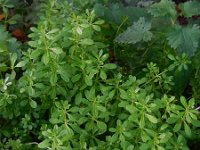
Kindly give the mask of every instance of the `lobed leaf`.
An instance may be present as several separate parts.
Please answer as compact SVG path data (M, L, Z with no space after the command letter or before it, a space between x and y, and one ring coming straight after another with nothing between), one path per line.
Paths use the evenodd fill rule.
M198 46L199 46L200 32L199 27L196 25L184 27L178 26L180 25L176 25L174 28L174 30L169 33L167 37L168 43L172 48L176 49L181 53L185 53L189 55L189 56L193 56L197 50Z
M130 44L134 44L142 41L145 42L150 41L152 39L153 35L150 31L151 27L151 23L147 22L146 23L144 17L141 17L136 23L135 21L131 27L130 27L124 32L117 36L115 40L116 42L126 44L124 43Z

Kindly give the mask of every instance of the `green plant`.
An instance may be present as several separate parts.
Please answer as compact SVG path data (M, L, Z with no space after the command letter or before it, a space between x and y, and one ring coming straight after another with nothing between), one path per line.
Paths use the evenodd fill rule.
M70 3L65 1L49 0L42 3L37 26L31 28L29 47L21 52L21 58L14 52L5 51L8 56L8 60L5 64L9 69L3 70L1 76L0 118L1 124L0 137L0 148L5 149L51 149L55 150L76 149L78 150L83 149L122 149L126 150L139 149L189 149L188 141L191 139L199 140L199 130L200 122L196 102L194 98L187 99L183 96L173 96L173 86L174 84L172 72L179 73L188 69L191 63L190 58L184 53L180 56L166 52L166 63L164 67L159 67L156 63L150 62L146 64L143 72L139 65L140 72L138 76L122 74L120 66L109 62L109 46L113 44L105 35L107 30L112 29L107 22L95 16L95 12L87 9L84 13L74 10ZM150 36L147 39L142 36L135 42L150 40L152 35L149 30L150 26L142 17L138 22L134 24L134 33L140 34L144 32L137 32L138 24L142 24L148 27L145 31ZM3 65L6 60L2 60L0 65ZM166 45L165 49L170 50Z
M169 53L176 56L182 55L183 52L188 55L191 60L197 61L195 55L197 55L199 47L199 42L200 34L198 18L197 17L197 21L193 20L195 16L198 16L199 10L199 2L195 1L186 2L179 5L177 5L173 2L169 0L162 0L161 2L155 3L144 8L139 8L134 6L130 7L125 7L121 5L117 4L109 9L99 4L95 6L95 11L98 16L102 17L107 20L112 20L110 24L115 25L114 28L117 28L117 37L115 38L115 34L112 35L112 40L114 37L116 42L113 47L115 52L117 60L122 67L129 68L127 69L122 69L126 71L130 69L129 73L135 74L145 66L150 61L157 63L160 68L164 68L171 63L167 59ZM186 88L190 80L195 73L193 74L198 66L193 64L187 71L183 71L178 74L173 74L176 87L174 87L175 91L180 96ZM123 32L119 34L120 31L125 31ZM130 27L127 28L128 24Z

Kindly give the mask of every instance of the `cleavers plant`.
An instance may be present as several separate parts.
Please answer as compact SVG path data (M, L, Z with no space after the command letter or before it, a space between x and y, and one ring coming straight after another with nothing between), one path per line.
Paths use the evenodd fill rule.
M106 149L125 150L142 149L163 150L167 149L184 150L189 149L189 140L199 140L200 127L199 115L194 98L176 97L171 94L173 89L174 82L171 73L176 67L180 71L186 70L192 62L185 53L179 56L168 54L166 59L169 63L167 67L160 69L156 63L150 62L142 72L139 77L132 75L125 75L121 73L121 68L116 64L109 62L109 47L112 43L108 41L105 32L108 27L108 23L101 19L95 16L95 11L87 9L84 13L80 13L72 4L64 0L49 0L41 2L41 8L37 25L31 28L29 47L28 49L16 51L4 51L8 59L0 61L1 72L0 84L1 88L0 93L0 147L2 150L12 149L17 150L36 149L63 150L101 150ZM138 21L144 22L144 17ZM147 37L140 39L145 41Z

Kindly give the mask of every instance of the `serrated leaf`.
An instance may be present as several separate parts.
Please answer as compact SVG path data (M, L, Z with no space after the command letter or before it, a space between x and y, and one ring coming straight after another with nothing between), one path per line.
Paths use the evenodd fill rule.
M199 15L200 9L200 2L194 1L188 1L184 3L181 3L179 6L182 11L183 15L186 17L192 17L194 15Z
M108 22L111 23L115 23L119 25L123 22L121 21L126 19L124 18L128 18L127 21L128 22L132 23L132 22L137 20L142 16L143 16L149 19L151 17L144 8L140 8L135 6L131 6L127 7L118 3L113 4L108 7L104 5L97 3L99 4L95 4L94 9L95 13L98 17L102 18Z
M171 17L176 18L176 14L175 3L170 0L162 0L158 3L156 3L151 6L149 12L151 14L155 17L162 17L167 16Z
M199 44L200 35L200 31L198 26L196 25L184 27L178 25L176 26L175 26L173 31L169 33L167 38L168 42L169 45L173 48L178 50L179 52L183 53L183 52L189 55L189 56L193 56L197 49Z
M136 22L134 22L132 26L128 28L125 32L121 33L115 40L116 42L121 43L133 44L143 41L145 42L150 41L153 35L150 31L151 27L151 23L147 22L146 23L144 17L142 17Z

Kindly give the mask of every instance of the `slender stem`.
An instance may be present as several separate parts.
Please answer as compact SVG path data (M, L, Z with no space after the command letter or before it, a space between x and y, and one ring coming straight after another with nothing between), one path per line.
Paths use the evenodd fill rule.
M200 106L199 105L196 109L196 110L200 110Z
M117 30L116 35L120 32L119 31L121 28L125 23L128 19L128 17L125 17L121 24L120 25Z

